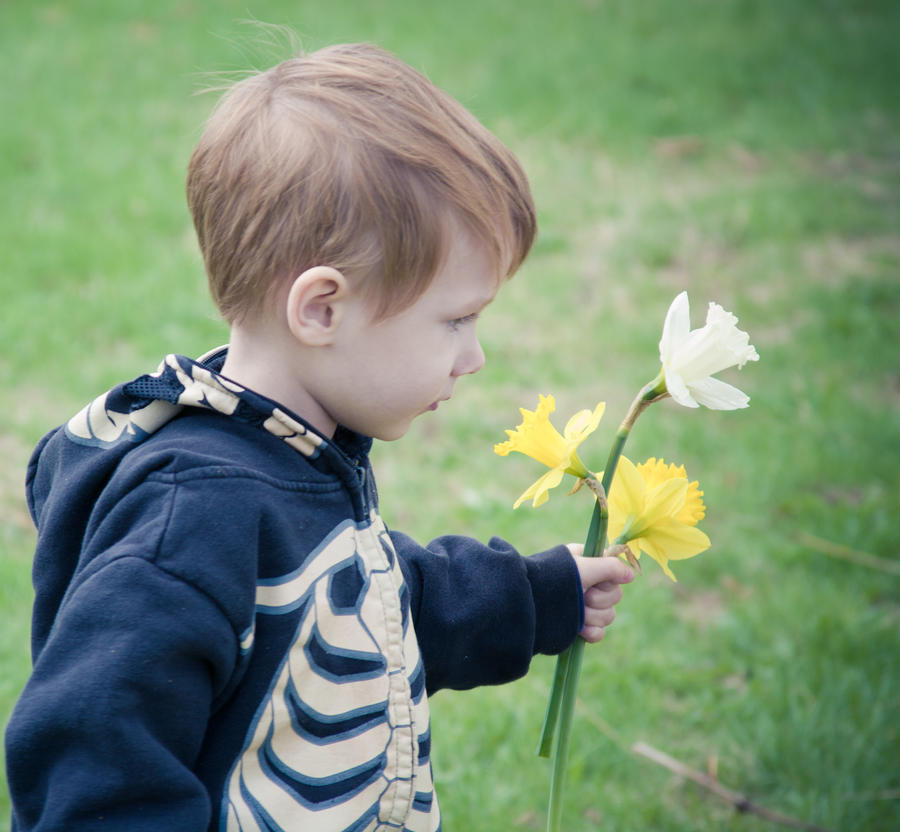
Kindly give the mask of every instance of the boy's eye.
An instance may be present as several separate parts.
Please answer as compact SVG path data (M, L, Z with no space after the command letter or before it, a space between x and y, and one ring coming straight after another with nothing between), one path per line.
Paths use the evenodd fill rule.
M474 321L479 317L477 312L459 318L451 319L448 323L452 331L457 331L461 326Z

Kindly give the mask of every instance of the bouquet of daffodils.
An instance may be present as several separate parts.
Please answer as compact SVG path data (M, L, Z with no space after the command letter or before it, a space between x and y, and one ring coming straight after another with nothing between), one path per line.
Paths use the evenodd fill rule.
M710 546L709 538L696 526L706 513L698 483L689 481L684 468L653 457L637 465L623 455L623 449L638 416L650 405L667 397L686 407L731 410L747 407L749 399L741 390L713 377L718 372L759 358L746 333L737 328L737 318L714 302L709 304L705 326L691 330L688 295L684 291L675 298L666 315L659 347L661 366L659 374L639 391L618 429L602 473L590 472L578 456L577 447L599 426L606 404L574 414L560 434L549 419L556 406L552 396L540 396L536 411L521 410L522 424L507 432L509 440L495 446L495 452L504 457L514 450L533 458L549 469L518 498L514 507L530 499L535 508L547 502L550 490L560 484L567 473L576 478L571 494L586 484L595 501L584 549L584 556L621 556L637 569L642 552L657 562L669 578L676 580L668 562L694 557ZM551 832L559 832L563 789L577 686L581 668L584 643L580 638L559 657L538 751L541 756L554 756L547 829Z

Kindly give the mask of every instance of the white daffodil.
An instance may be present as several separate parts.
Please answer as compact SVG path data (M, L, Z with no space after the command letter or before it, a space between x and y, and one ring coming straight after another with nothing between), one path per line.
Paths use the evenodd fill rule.
M673 301L667 313L659 346L667 391L677 403L689 407L704 406L711 409L727 410L743 408L748 405L749 397L739 389L711 376L733 366L741 367L746 361L757 361L759 357L754 347L749 344L749 334L737 328L737 318L716 303L709 304L705 326L691 331L689 303L687 293L682 291Z

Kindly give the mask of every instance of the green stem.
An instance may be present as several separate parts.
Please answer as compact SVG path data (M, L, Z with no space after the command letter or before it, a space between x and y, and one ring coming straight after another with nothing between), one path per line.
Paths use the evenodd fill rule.
M569 661L574 644L558 656L556 664L554 679L545 715L537 751L537 755L548 759L551 755L551 748L560 707L563 689L569 666Z
M601 482L604 491L608 494L617 465L625 444L631 430L620 427L611 448Z
M537 752L538 756L549 758L550 756L563 692L570 669L570 660L574 651L580 645L583 649L583 643L579 638L558 657L550 697L546 711ZM605 535L607 519L606 509L596 500L584 548L585 556L599 556L602 550L598 544ZM602 528L604 535L600 534Z
M563 797L567 768L568 752L574 720L575 694L581 670L585 642L579 638L570 648L569 671L566 677L562 700L560 707L560 723L554 752L548 812L548 832L559 832L563 807Z
M566 669L561 684L562 691L551 690L551 708L554 696L558 699L550 728L541 739L541 743L552 744L554 724L559 717L559 729L553 759L548 815L548 832L559 832L561 819L566 771L577 689L580 676L585 642L580 637L564 652ZM608 508L596 501L584 552L586 556L600 556L605 545L608 516ZM626 438L626 434L619 445L616 461ZM555 688L558 677L553 680ZM548 719L551 712L548 707Z
M559 658L538 749L540 756L548 756L557 722L559 720L559 730L554 750L548 816L548 832L559 832L562 814L565 779L578 682L580 677L585 642L579 637ZM614 439L601 482L604 493L609 491L618 462L635 421L647 406L667 395L662 371L659 376L643 388L633 402ZM598 500L595 504L584 548L584 556L591 557L600 556L605 550L607 542L608 506Z

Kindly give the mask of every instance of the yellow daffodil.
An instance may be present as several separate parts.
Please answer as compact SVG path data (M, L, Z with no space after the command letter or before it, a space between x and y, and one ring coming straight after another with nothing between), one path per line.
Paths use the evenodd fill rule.
M559 484L566 473L581 479L592 476L575 451L582 441L596 429L605 409L605 403L601 402L593 411L584 409L573 415L566 425L561 435L550 421L549 416L555 409L555 398L551 395L539 395L538 408L533 412L520 407L523 422L513 430L507 430L508 441L495 445L494 450L498 455L505 456L514 451L530 456L550 469L524 492L514 504L514 509L527 499L532 499L535 507L542 505L549 499L549 490Z
M750 398L737 388L711 376L733 366L741 367L748 361L755 361L760 358L745 332L737 328L737 318L716 303L709 303L705 327L691 331L688 294L682 291L673 301L666 315L659 347L667 391L677 403L689 407L704 406L711 409L729 410L747 407Z
M695 526L704 515L705 510L697 482L688 482L683 466L666 465L663 460L650 459L645 463L635 466L627 457L621 456L608 496L609 512L608 537L611 542L627 543L638 558L642 550L659 563L666 575L673 580L677 580L668 565L668 561L690 558L708 548L710 544L709 538Z

